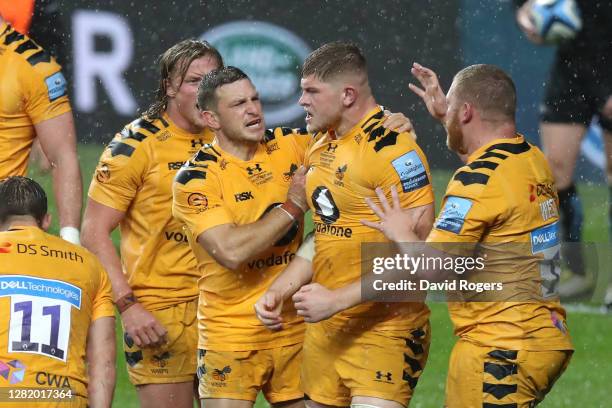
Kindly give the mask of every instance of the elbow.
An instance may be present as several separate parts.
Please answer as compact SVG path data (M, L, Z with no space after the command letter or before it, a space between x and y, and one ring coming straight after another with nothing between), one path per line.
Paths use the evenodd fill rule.
M211 252L210 255L221 265L226 268L232 270L237 270L244 261L240 255L239 251L228 248L220 248Z

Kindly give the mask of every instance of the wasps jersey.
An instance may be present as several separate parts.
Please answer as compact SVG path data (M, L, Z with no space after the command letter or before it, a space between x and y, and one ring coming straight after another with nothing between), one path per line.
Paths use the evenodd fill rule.
M213 139L212 131L205 130L198 134L189 133L180 128L166 115L153 121L140 118L127 125L121 132L117 134L102 154L89 189L89 196L92 200L125 213L120 225L121 243L120 249L124 270L135 295L148 310L160 309L197 298L196 281L199 275L195 258L189 246L181 223L172 217L172 180L179 169L199 148Z
M466 165L458 169L448 185L441 210L427 241L433 243L479 243L484 253L492 256L485 262L487 274L504 285L504 300L518 299L511 302L449 302L449 310L457 335L481 345L505 348L512 350L559 350L572 349L565 322L565 312L554 296L554 285L558 277L554 262L559 253L558 212L558 200L553 177L543 153L536 147L526 142L523 136L518 135L514 138L494 140L471 154Z
M83 248L46 233L37 227L15 227L8 231L0 232L0 335L0 386L3 401L8 401L8 389L28 387L63 390L71 390L72 395L81 397L81 404L65 406L86 406L87 391L86 342L90 325L96 319L115 315L112 302L110 285L106 273L95 256Z
M35 135L34 125L71 111L67 93L67 84L60 67L48 53L27 36L20 33L6 23L1 23L0 28L0 96L0 166L0 180L13 175L25 175L31 148Z
M286 302L283 308L284 331L280 332L270 332L260 323L252 307L293 258L301 242L302 226L297 221L288 232L268 250L248 261L235 270L227 269L216 262L197 242L197 237L208 229L224 224L246 225L255 222L275 207L286 201L287 192L293 174L303 162L305 149L311 138L305 131L293 131L285 127L267 131L251 160L242 161L223 151L218 144L203 147L180 171L175 178L173 208L174 215L186 224L191 245L197 257L201 277L198 284L200 292L198 316L199 328L199 348L222 351L238 351L262 349L299 343L303 337L304 326L294 310L292 302Z
M340 287L360 279L362 258L361 244L369 242L387 242L383 234L361 224L361 220L378 221L364 199L369 197L378 202L375 190L378 186L388 193L391 186L396 186L402 206L408 208L431 204L434 200L428 163L422 151L409 133L398 133L382 127L383 111L378 107L371 111L341 139L336 139L329 133L316 135L316 141L309 149L307 156L309 171L307 175L306 190L313 216L315 231L314 281L332 289ZM379 302L362 304L338 314L330 319L329 323L360 328L376 326L380 328L401 329L420 327L428 320L429 310L424 303L387 303Z

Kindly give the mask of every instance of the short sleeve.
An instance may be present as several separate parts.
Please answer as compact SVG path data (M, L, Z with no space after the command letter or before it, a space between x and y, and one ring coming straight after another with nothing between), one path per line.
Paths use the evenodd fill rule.
M224 201L220 181L212 168L204 169L197 166L185 166L177 173L173 185L173 195L172 210L174 217L186 224L195 240L202 233L211 228L220 225L234 223L233 219Z
M372 189L380 186L387 195L392 185L396 186L402 207L409 208L430 204L434 201L434 198L429 167L427 160L421 149L414 141L414 137L409 133L401 133L397 135L395 144L381 145L375 144L372 149L368 149L364 154L363 167L368 170L365 176L366 181Z
M127 210L143 182L145 173L148 166L149 158L142 143L131 140L123 140L119 133L104 151L101 157L91 182L88 194L90 198L99 203L123 212Z
M100 263L96 260L96 272L100 275L99 284L93 301L92 314L92 321L102 317L115 316L113 305L112 296L111 285L107 274Z
M25 99L25 110L32 123L36 124L71 111L67 90L67 82L59 66L53 60L48 67L32 67L28 65L21 73Z

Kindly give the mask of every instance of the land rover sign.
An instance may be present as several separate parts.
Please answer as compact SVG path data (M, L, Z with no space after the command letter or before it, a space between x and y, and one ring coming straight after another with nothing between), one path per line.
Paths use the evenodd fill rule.
M258 21L235 21L214 27L203 34L200 38L209 42L219 50L224 59L225 64L239 67L247 73L257 88L264 106L266 126L286 125L304 115L304 110L299 106L301 69L304 60L311 50L309 46L300 38L293 33L281 27L270 23Z

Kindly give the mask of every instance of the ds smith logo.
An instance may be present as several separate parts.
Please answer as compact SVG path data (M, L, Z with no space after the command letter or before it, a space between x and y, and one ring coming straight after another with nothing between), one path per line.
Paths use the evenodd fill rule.
M294 33L284 28L267 22L255 21L234 21L217 26L202 34L200 38L209 42L217 48L223 56L226 64L241 67L249 76L258 90L263 104L267 123L271 126L288 123L304 115L304 111L297 103L301 93L300 85L302 62L311 51L310 47L299 37Z

